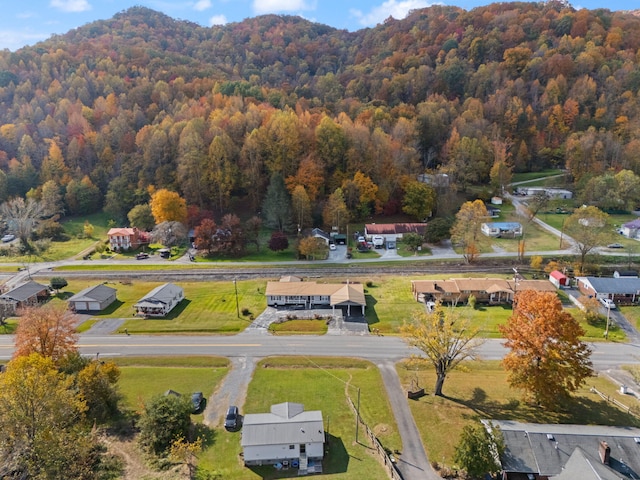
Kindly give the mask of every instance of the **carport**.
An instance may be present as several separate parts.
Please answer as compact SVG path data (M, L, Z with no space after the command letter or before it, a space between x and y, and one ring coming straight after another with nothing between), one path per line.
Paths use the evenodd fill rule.
M353 285L347 284L331 295L330 304L334 312L336 307L347 307L347 315L351 315L351 306L360 306L362 315L364 315L366 303L364 292L361 285Z

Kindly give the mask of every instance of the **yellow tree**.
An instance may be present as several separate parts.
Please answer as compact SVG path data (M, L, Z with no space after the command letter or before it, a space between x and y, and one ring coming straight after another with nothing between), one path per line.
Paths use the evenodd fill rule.
M14 358L38 353L43 356L51 358L56 361L77 350L77 334L75 328L77 317L63 307L48 304L40 307L27 307L20 310L20 319L16 332Z
M312 224L311 211L311 202L304 186L300 185L297 185L292 192L291 201L294 218L297 223L298 231Z
M468 201L463 204L456 215L455 222L451 230L451 239L454 245L457 245L463 248L463 254L466 261L470 263L476 258L479 252L477 243L478 235L480 234L481 224L488 220L488 212L484 203L479 199L472 202Z
M526 395L547 408L558 407L571 393L576 391L593 372L590 359L591 349L579 339L585 332L572 315L564 311L560 300L554 292L523 291L516 294L514 301L514 312L506 324L499 327L506 340L505 345L510 351L503 359L503 364L508 373L508 382L513 387L524 390Z
M153 194L150 202L152 214L157 224L167 221L172 221L184 223L187 217L187 212L186 201L178 193L164 189L160 189Z
M94 444L80 426L86 406L72 387L72 378L58 371L53 360L34 353L27 356L18 357L9 362L6 372L0 376L0 454L2 458L0 469L15 474L10 478L87 478L87 457Z
M343 192L341 188L337 188L329 197L323 210L323 220L325 225L331 228L336 227L338 231L341 231L348 223L350 219L350 215L345 200Z
M437 304L430 313L424 312L418 312L414 314L412 322L404 324L401 328L401 333L405 341L410 345L416 347L423 352L425 360L433 365L437 375L434 394L442 396L442 390L447 374L458 366L464 360L476 358L477 350L481 343L477 337L479 330L475 328L470 328L469 321L463 318L452 308L445 308L441 304Z
M317 258L325 258L328 251L328 246L325 241L319 238L315 237L305 237L300 240L298 247L299 254L311 260L315 260Z

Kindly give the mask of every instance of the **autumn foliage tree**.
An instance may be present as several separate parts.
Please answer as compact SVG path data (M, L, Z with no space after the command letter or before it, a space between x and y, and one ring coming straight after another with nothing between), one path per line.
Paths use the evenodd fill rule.
M287 249L289 245L289 241L287 235L280 231L276 231L272 233L272 234L268 243L268 248L273 251L276 252L282 251Z
M152 214L157 224L167 221L169 221L185 223L187 218L187 210L186 201L176 192L165 189L160 189L153 194L150 202Z
M463 250L463 255L467 263L471 263L479 255L478 238L480 234L481 224L487 220L488 216L488 212L484 203L479 199L472 202L469 201L464 203L456 215L454 224L451 230L451 239L454 244L460 246Z
M77 351L77 342L78 336L75 329L76 316L62 307L48 304L40 307L27 307L20 310L20 319L16 332L14 358L28 355L35 353L51 358L56 361L69 354Z
M436 382L433 394L441 396L444 383L447 375L463 361L469 359L474 359L481 342L477 337L479 330L475 328L471 328L468 320L464 319L452 308L446 308L439 303L429 313L420 311L415 313L411 322L405 323L401 328L401 333L405 341L410 345L419 349L425 355L417 359L423 359L434 366L436 373Z
M574 317L563 310L562 303L554 292L521 291L517 293L514 302L514 312L506 324L499 327L506 340L505 345L509 350L502 363L508 372L508 381L511 386L523 390L527 396L546 408L557 408L572 393L576 391L592 373L592 367L590 359L591 349L579 339L585 332Z

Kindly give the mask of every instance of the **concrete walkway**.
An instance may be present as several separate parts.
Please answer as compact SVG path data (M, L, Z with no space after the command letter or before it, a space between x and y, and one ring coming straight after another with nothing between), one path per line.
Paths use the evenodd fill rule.
M408 400L402 387L394 363L388 361L377 365L381 373L382 377L402 441L402 452L398 459L397 466L401 473L404 480L441 480L441 477L434 472L430 464L422 443L422 440L408 404Z

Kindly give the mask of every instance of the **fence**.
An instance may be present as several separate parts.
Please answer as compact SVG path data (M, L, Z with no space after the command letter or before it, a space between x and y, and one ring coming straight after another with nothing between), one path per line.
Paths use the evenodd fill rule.
M590 391L599 395L603 399L607 401L612 403L621 409L634 416L640 418L640 413L637 408L627 406L622 403L613 397L597 390L595 387L591 387Z
M357 420L364 429L367 436L373 445L391 480L403 480L394 462L388 454L373 432L363 420L359 414L356 407L349 396L347 397L349 404L356 415Z

